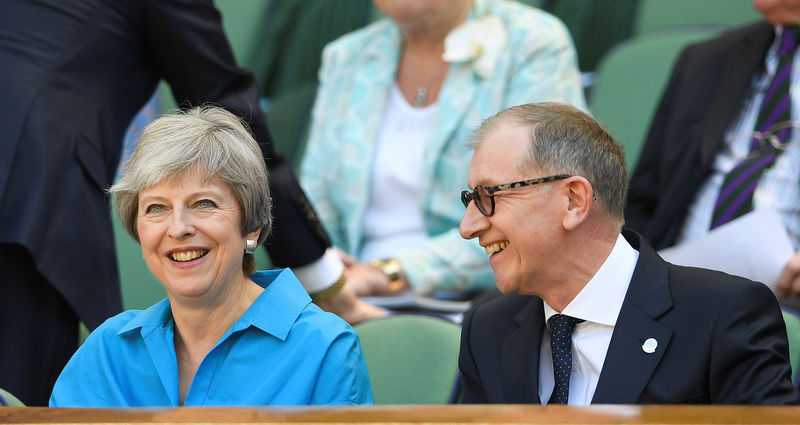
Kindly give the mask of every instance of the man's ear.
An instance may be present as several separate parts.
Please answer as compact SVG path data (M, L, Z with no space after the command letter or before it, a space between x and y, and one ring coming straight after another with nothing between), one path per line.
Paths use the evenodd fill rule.
M568 198L567 213L564 215L562 224L566 230L571 230L577 227L586 220L591 209L594 193L591 184L584 177L578 176L573 176L565 181L566 185L566 193Z

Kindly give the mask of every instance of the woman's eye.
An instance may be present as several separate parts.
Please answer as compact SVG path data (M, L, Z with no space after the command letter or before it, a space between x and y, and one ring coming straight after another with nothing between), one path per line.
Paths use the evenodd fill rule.
M204 199L197 202L196 205L197 206L201 208L211 208L216 207L216 205L213 201L206 199Z
M146 210L145 210L147 214L154 214L163 212L166 208L162 205L156 204L152 204L148 206L147 206Z

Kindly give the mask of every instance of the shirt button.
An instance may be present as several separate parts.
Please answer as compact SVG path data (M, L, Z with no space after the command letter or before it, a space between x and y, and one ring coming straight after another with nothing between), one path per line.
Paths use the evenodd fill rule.
M577 363L573 362L571 368L573 372L577 372L579 369L579 367Z

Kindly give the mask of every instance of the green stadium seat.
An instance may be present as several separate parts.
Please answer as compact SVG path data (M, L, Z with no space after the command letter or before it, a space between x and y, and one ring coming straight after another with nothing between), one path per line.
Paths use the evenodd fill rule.
M687 44L714 36L722 29L717 26L704 26L663 31L636 37L619 44L606 55L599 65L589 101L592 114L623 146L630 175L633 171L648 129L659 100L678 55Z
M360 339L372 385L375 404L443 404L451 402L455 399L458 370L457 364L460 341L460 326L443 319L422 315L402 314L363 322L354 326Z
M633 27L634 34L642 34L658 30L675 27L701 25L718 25L728 27L740 26L751 22L763 19L762 15L753 8L752 0L639 0Z
M0 406L16 406L20 407L25 406L19 399L12 394L5 390L0 387Z
M800 314L787 308L783 308L782 312L787 331L790 355L790 361L792 368L792 380L797 388L800 381L798 378L798 369L800 369Z

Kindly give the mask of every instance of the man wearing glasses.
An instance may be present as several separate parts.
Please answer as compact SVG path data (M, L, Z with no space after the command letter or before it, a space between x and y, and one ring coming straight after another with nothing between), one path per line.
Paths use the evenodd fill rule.
M777 301L768 288L762 284L713 271L675 266L664 262L639 234L621 230L627 173L621 147L599 124L582 112L569 106L543 103L512 107L488 119L475 133L474 152L468 176L469 189L461 194L466 210L459 230L465 239L477 238L489 256L497 286L504 294L476 306L464 318L459 366L463 376L462 398L465 403L529 403L586 405L592 403L653 404L703 403L708 404L797 404L798 392L792 385L785 328Z
M630 191L625 209L626 225L642 233L658 250L700 237L754 209L772 209L780 214L796 253L784 267L776 283L782 304L795 308L800 307L800 235L800 133L796 128L800 122L800 55L797 48L800 43L800 3L793 0L753 0L753 6L765 16L765 21L727 32L716 38L687 47L677 61L656 112L630 184Z

